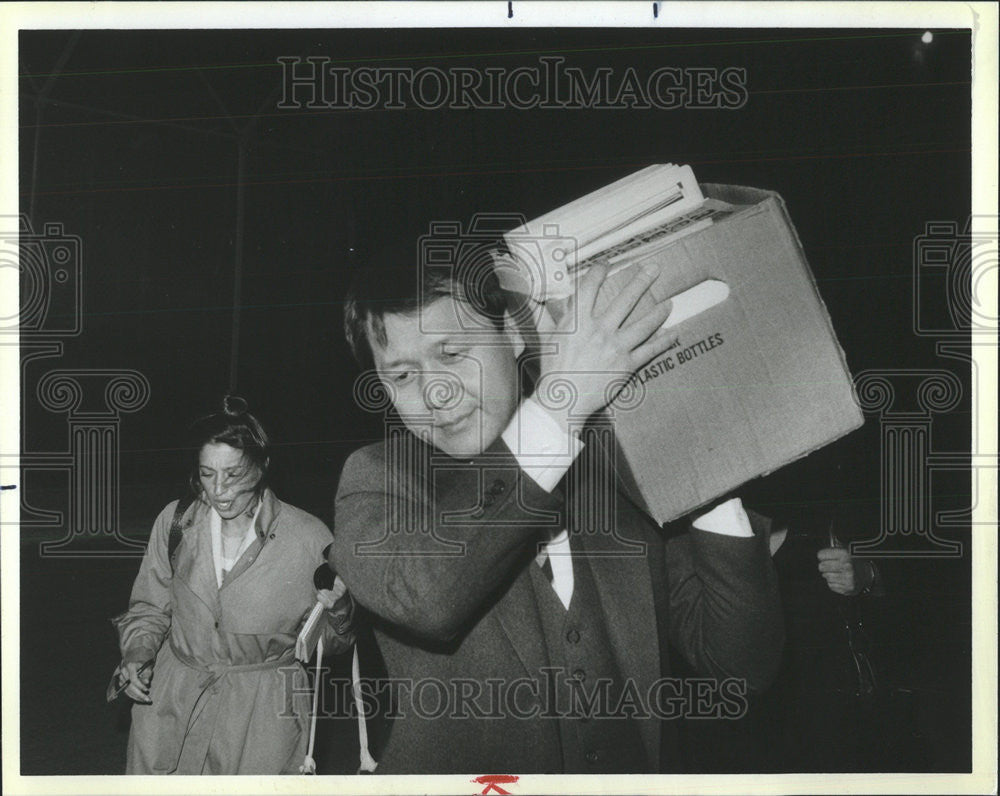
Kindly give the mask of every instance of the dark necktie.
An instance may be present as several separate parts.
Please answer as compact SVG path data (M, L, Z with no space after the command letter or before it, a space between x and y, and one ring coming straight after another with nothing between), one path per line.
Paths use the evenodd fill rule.
M546 556L545 560L541 565L541 569L550 583L553 583L554 577L549 556Z

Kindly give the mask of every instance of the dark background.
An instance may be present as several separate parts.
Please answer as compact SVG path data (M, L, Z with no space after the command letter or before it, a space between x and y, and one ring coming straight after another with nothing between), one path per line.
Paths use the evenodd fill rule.
M50 368L129 368L142 372L152 385L148 404L121 422L122 531L143 540L157 511L184 488L180 430L215 406L231 384L239 135L245 152L242 293L235 386L277 439L277 494L330 522L336 479L348 452L381 435L381 419L355 406L350 388L357 373L340 334L340 302L352 268L398 231L434 220L468 220L474 212L516 212L532 217L652 163L690 163L700 181L744 184L778 191L786 200L852 372L873 368L946 368L969 385L969 368L935 353L935 340L913 334L913 242L930 220L964 223L970 212L970 39L967 31L936 31L931 45L920 44L920 31L864 30L564 30L139 31L25 31L20 35L20 144L22 207L37 231L52 221L82 240L83 332L65 340L64 355L26 365L23 386L24 451L63 450L67 418L44 409L34 394L38 379ZM137 560L38 559L38 531L22 530L22 766L25 773L115 773L123 766L127 716L100 701L117 655L108 617L124 608ZM750 99L739 110L280 110L281 56L325 55L342 66L537 67L540 55L559 55L588 74L601 66L647 74L660 66L746 68ZM868 618L890 675L919 696L906 737L918 728L927 770L962 770L970 767L970 536L951 532L966 542L962 558L883 562L890 589ZM819 529L834 514L844 537L871 538L879 527L879 423L871 418L854 434L748 487L747 497L766 512L787 514ZM956 409L934 419L932 448L938 451L969 451L969 389ZM39 509L65 507L65 476L26 471L23 498ZM967 474L934 483L936 509L969 505ZM54 598L52 584L73 595L70 607ZM940 308L947 300L943 290L920 299ZM844 768L876 767L854 758ZM788 771L808 764L788 757Z

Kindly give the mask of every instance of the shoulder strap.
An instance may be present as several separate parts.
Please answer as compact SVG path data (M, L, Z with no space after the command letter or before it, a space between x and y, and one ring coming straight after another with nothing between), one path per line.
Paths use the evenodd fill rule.
M182 539L181 522L184 514L194 499L191 494L187 493L179 499L173 517L169 531L168 544L168 558L171 568L171 574L173 574L174 566L174 554Z

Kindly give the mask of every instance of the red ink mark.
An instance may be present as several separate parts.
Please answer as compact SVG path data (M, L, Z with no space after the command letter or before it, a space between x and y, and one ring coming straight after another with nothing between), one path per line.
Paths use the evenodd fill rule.
M519 777L516 775L482 775L472 780L474 783L487 785L481 794L486 794L495 793L504 796L510 796L509 792L500 787L500 783L507 784L517 783Z

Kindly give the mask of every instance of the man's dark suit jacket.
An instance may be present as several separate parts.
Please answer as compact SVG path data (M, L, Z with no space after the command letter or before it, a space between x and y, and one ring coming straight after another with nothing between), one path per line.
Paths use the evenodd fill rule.
M429 464L432 449L407 433L356 451L345 464L337 494L331 562L358 602L375 615L375 633L390 678L434 678L449 685L461 680L513 682L527 677L542 682L541 668L548 665L542 626L530 577L538 544L566 525L563 490L544 491L523 470L501 439L472 459ZM657 678L670 676L668 648L671 642L703 676L744 678L751 689L764 689L777 669L784 639L776 582L765 533L756 528L753 538L730 537L694 529L666 542L656 524L619 491L616 502L617 534L572 534L572 550L590 565L621 679L632 678L643 695ZM394 720L378 768L378 773L560 773L564 769L558 721L511 716L484 718L415 715L404 691L399 717ZM645 772L679 771L673 721L636 719L647 764ZM625 555L624 541L646 545L641 555ZM443 539L458 545L445 551Z

